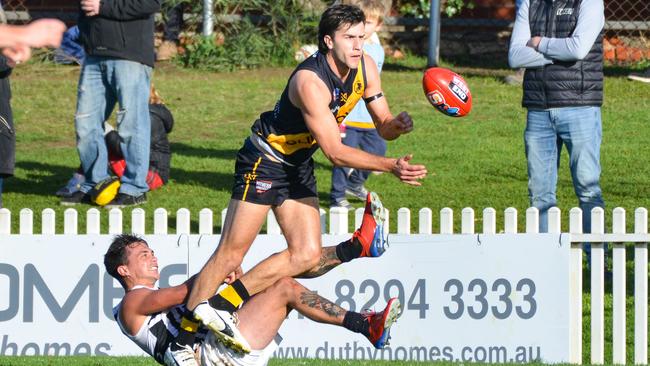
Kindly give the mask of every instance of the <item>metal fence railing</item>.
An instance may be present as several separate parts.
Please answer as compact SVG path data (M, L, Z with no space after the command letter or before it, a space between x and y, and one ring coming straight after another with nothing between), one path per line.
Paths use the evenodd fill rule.
M4 23L21 24L27 23L31 19L27 8L25 5L25 0L0 0L1 7L2 11L0 13L0 22Z

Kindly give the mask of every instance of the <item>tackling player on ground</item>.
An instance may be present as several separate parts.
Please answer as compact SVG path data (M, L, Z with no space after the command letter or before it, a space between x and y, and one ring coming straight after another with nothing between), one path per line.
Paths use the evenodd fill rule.
M365 335L377 349L388 344L390 327L400 314L400 304L396 298L390 299L384 311L377 313L371 312L364 314L347 311L306 288L293 279L286 276L264 291L247 300L237 314L237 327L252 349L250 354L237 353L226 347L211 333L204 329L199 331L184 363L196 363L194 349L199 350L200 365L236 365L257 366L265 365L282 339L276 332L292 308L311 319L318 322L342 326L352 331ZM116 321L124 334L159 363L172 366L177 364L168 347L179 330L184 307L183 303L192 285L193 277L179 286L161 289L154 286L159 279L159 269L157 259L145 240L133 235L118 235L106 253L104 261L107 272L117 279L126 291L124 298L113 310ZM341 261L329 261L329 269L336 267ZM332 251L335 247L326 247L323 252Z
M300 64L292 74L274 110L262 114L252 127L252 133L238 152L235 169L235 182L218 248L196 278L187 303L188 312L182 319L189 324L196 318L212 330L231 347L246 352L251 348L233 326L228 314L216 309L238 306L246 295L258 293L282 278L308 273L321 273L324 268L321 259L321 231L318 199L312 155L320 147L327 158L335 165L374 171L391 172L403 182L412 185L420 185L427 172L423 165L410 165L411 155L395 158L376 156L342 144L338 126L358 101L364 100L380 135L389 141L413 130L412 118L405 111L393 117L383 94L377 68L372 59L363 55L365 15L357 6L333 5L324 12L319 23L319 51ZM228 274L238 269L271 209L274 213L289 248L266 259L246 274L213 301L207 302ZM381 221L382 205L376 195L369 193L362 226L351 239L338 245L333 255L339 260L347 261L362 254L354 244L372 242L377 221ZM174 354L181 354L193 340L192 332L181 331L171 347Z

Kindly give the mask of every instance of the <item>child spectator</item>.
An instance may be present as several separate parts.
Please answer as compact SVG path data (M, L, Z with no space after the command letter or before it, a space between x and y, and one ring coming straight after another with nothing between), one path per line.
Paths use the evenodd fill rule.
M342 142L346 145L359 148L369 153L383 156L386 151L386 141L377 133L372 119L364 103L358 103L342 124ZM341 167L334 167L332 171L332 184L330 196L330 207L343 207L351 210L352 206L346 198L346 194L364 201L368 192L364 185L371 172ZM363 49L366 57L370 56L375 61L380 73L384 60L385 54L376 32L380 29L386 9L381 0L348 0L343 3L359 6L366 16L365 29L365 39Z

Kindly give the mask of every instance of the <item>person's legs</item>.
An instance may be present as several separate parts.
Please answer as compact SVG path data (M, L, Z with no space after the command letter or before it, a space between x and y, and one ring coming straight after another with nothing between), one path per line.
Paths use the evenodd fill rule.
M137 62L122 60L110 60L109 65L109 78L116 92L120 107L117 116L117 130L122 140L121 147L126 163L126 169L121 179L120 193L136 197L141 195L149 190L146 180L149 167L149 161L151 129L148 101L150 87L151 67Z
M600 147L602 139L602 131L601 112L599 107L582 107L580 108L564 108L556 110L560 135L566 144L570 159L570 166L574 189L582 211L583 223L583 233L591 233L591 210L596 207L605 207L599 182L601 169L600 164ZM589 262L590 256L590 244L586 242L584 247Z
M89 56L83 65L78 86L75 120L75 126L77 142L77 147L85 180L80 189L84 193L89 192L95 184L109 177L108 172L108 157L104 138L103 123L110 114L116 102L115 96L107 86L104 58Z
M298 275L316 266L321 256L321 235L320 218L318 206L318 201L315 196L301 199L287 199L281 205L274 208L274 212L288 245L288 249L279 253L274 254L257 265L244 275L241 280L250 294L258 293L274 283L282 277L290 277Z
M187 303L188 309L193 309L201 302L211 297L228 274L238 268L266 219L270 206L263 205L231 199L228 208L219 244L216 250L206 263L194 281Z
M349 174L353 174L355 170L347 167L334 166L332 170L332 182L330 194L330 201L332 205L345 199L345 190L348 185ZM341 141L346 145L355 148L359 146L359 139L360 135L357 130L347 128L346 131L346 135Z
M285 277L277 281L273 285L251 299L237 312L239 320L238 328L242 334L249 342L253 349L263 349L272 341L290 310L294 309L311 320L321 323L343 326L352 331L364 334L377 348L382 348L387 340L390 327L400 314L400 303L392 299L384 312L364 315L346 310L305 287L292 278Z
M524 135L529 180L528 184L530 205L539 209L539 232L548 232L548 209L556 205L556 192L558 157L560 151L556 129L548 111L529 110Z

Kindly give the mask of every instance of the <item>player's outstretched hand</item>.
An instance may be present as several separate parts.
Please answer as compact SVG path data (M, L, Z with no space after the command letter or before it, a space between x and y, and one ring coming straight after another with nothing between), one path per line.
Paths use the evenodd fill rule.
M405 156L398 159L396 163L391 172L397 177L404 183L416 186L420 186L422 184L418 181L426 177L427 171L424 165L412 165L408 162L413 158L411 154Z
M62 37L66 29L65 24L59 20L55 19L39 19L25 26L24 35L22 42L24 44L31 47L59 47L61 43Z

